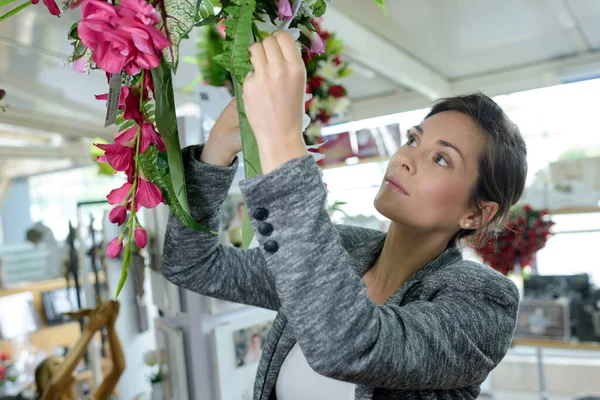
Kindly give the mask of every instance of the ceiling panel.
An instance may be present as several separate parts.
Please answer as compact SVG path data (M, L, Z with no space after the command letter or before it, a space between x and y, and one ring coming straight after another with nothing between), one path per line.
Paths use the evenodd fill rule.
M600 24L597 22L600 21L600 2L596 0L570 0L565 2L566 5L573 14L587 42L590 43L594 50L600 50Z
M430 66L444 76L454 79L508 68L512 66L542 61L575 53L574 47L557 22L554 10L541 0L419 0L388 0L389 18L383 17L379 9L369 1L336 0L335 7L419 60ZM600 8L599 1L596 7Z

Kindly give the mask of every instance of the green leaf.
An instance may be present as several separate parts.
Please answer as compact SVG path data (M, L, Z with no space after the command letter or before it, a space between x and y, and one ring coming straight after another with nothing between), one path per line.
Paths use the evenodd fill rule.
M187 196L179 136L175 111L175 104L171 71L165 60L161 60L161 65L151 70L155 85L156 105L156 122L157 128L166 145L169 169L172 185L177 199L182 208L189 213L189 208Z
M187 36L197 21L200 14L207 11L202 5L202 0L162 0L159 4L161 5L160 10L162 18L162 23L160 28L172 45L163 51L163 58L170 66L174 72L177 68L179 53L179 45L182 39Z
M0 7L7 5L17 0L0 0Z
M76 22L69 28L68 39L80 40L78 39L80 39L78 35L78 22Z
M187 93L186 94L192 91L195 86L203 82L203 77L200 75L197 76L197 77L184 88L183 93Z
M230 17L225 21L227 40L224 45L224 53L212 59L225 67L242 84L247 75L251 70L251 65L249 59L249 45L251 37L253 18L253 14L256 7L256 0L234 0L225 10Z
M82 57L87 49L80 40L77 40L74 50L73 56L73 60L76 60Z
M314 16L318 18L324 15L326 11L326 4L324 0L317 0L313 8L313 12Z
M242 142L245 177L248 178L261 174L262 172L258 147L254 134L246 116L243 101L242 84L233 76L233 81L240 124L240 131ZM245 250L248 249L254 235L253 229L247 213L245 211L242 229L242 245Z
M117 299L126 281L131 260L131 240L132 236L131 233L129 235L129 242L125 243L124 248L124 258L122 268L122 272L120 280L117 289L115 297ZM131 227L129 232L133 232L132 231Z
M216 234L216 232L210 231L196 222L190 214L183 209L179 203L171 182L169 174L165 170L166 168L161 171L159 164L159 152L155 146L150 146L146 151L139 156L139 163L144 173L149 180L159 188L166 199L171 212L184 224L192 229L199 231L208 232Z
M186 63L193 64L199 64L199 60L197 58L190 56L185 56L181 58L181 62L182 61Z
M0 17L0 22L16 14L22 10L28 7L33 4L29 1L25 2L27 3L24 3L10 11Z
M388 15L387 10L385 5L384 0L373 0L375 4L376 4L381 8L383 12L386 16Z

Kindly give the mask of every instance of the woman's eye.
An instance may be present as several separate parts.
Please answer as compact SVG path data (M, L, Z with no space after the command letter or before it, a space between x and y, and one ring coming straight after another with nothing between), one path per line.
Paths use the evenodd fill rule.
M416 140L414 136L415 135L410 134L407 136L407 140L406 145L413 146L415 143L416 145Z
M438 155L434 156L434 162L439 165L444 167L448 167L449 165L447 161L445 159L441 154L436 154Z

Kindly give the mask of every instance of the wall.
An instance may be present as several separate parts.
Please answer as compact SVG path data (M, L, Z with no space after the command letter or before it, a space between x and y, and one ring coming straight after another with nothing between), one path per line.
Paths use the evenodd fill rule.
M0 208L1 212L2 231L3 243L8 244L22 243L26 241L25 236L26 231L33 225L30 215L30 207L29 186L27 178L20 178L13 181Z

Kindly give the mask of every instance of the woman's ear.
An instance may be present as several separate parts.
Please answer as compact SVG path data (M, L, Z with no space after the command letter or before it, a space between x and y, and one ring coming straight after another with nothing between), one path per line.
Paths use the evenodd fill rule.
M498 204L492 201L488 201L480 204L477 210L472 211L463 218L460 223L460 227L467 230L471 229L474 230L478 229L485 225L492 220L497 213L499 208Z

